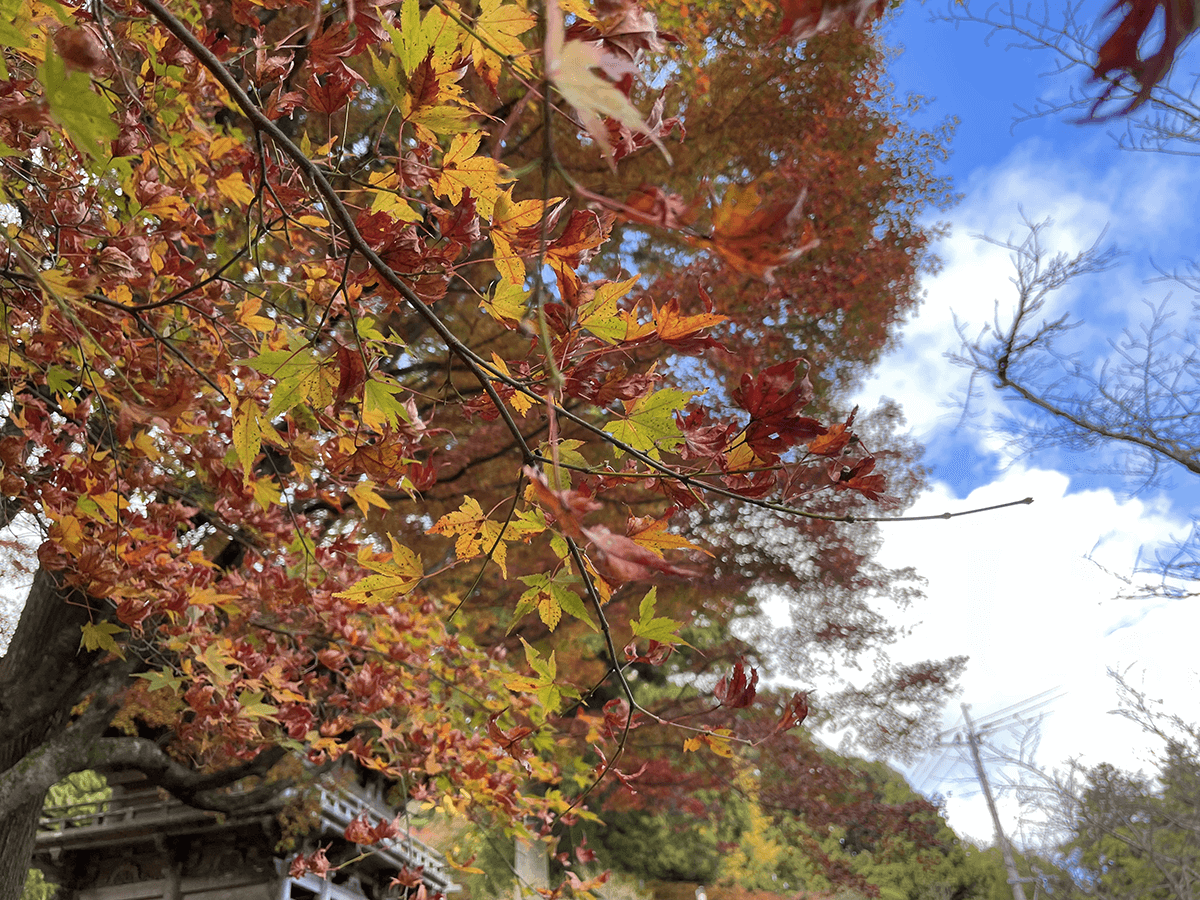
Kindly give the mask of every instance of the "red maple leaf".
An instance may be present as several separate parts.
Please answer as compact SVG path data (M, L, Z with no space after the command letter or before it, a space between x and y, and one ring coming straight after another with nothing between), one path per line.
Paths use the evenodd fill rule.
M883 493L886 489L886 477L878 473L872 473L877 460L872 456L867 456L852 466L835 464L830 465L829 473L836 491L851 489L858 491L869 499L877 501L883 499Z
M695 578L701 573L695 568L673 564L628 537L614 533L602 525L583 529L583 535L591 544L591 555L600 573L610 584L618 585L633 581L644 581L662 575L678 578Z
M801 360L795 360L771 366L756 377L743 373L740 386L732 394L733 401L752 416L745 430L747 442L759 457L770 462L777 461L780 454L799 443L803 443L825 433L827 429L813 418L799 415L799 411L812 400L814 393L807 373L797 382L794 371Z
M785 37L792 41L804 40L818 34L834 30L846 21L857 27L862 28L868 21L881 15L886 6L883 0L779 0L779 8L783 14L777 39Z

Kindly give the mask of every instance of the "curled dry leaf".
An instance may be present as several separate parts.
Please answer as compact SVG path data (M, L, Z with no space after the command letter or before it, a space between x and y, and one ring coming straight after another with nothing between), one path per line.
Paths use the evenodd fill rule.
M520 760L529 754L528 750L520 746L520 742L534 731L530 728L518 726L508 731L504 731L497 725L497 721L507 710L507 708L490 716L488 720L488 734L491 739L515 759Z
M610 738L616 737L622 734L627 728L631 730L636 728L643 724L641 715L635 712L631 716L629 702L623 698L615 698L605 703L603 709L604 717L605 735Z
M596 23L579 21L567 31L567 39L598 40L614 53L625 57L633 62L638 62L644 50L657 53L663 50L663 35L657 30L657 16L632 0L603 0L595 6Z
M799 726L806 718L809 712L807 692L797 692L788 702L779 721L776 725L773 733L778 733Z
M289 876L293 878L301 878L306 874L311 873L323 878L329 873L331 864L326 855L326 848L321 847L309 854L297 855L291 862L289 869Z
M652 225L673 230L680 230L691 225L695 218L695 204L687 202L682 195L666 192L654 185L643 184L627 197L622 212L626 218L643 224Z
M644 133L635 132L622 122L610 118L606 120L608 136L613 148L613 159L618 161L654 143L656 138L662 141L678 128L680 142L685 138L686 132L682 120L678 117L663 118L664 95L660 95L653 106L645 124L648 130Z
M534 467L525 467L523 471L530 482L531 488L538 502L546 513L553 517L554 523L564 535L577 541L584 537L582 522L583 516L601 508L600 504L592 498L573 490L555 490L551 488L544 474Z
M858 411L857 405L851 412L844 423L837 423L830 426L825 434L818 436L808 443L808 448L811 453L832 458L840 457L845 448L857 442L857 437L849 430L853 423Z
M374 826L370 825L365 813L361 813L347 824L343 835L347 841L364 845L370 845L389 838L395 837L399 832L399 819L383 819Z
M883 493L886 489L886 479L884 475L873 472L876 462L875 457L869 456L852 465L840 465L836 462L831 465L829 471L835 490L856 490L872 501L884 500Z
M735 663L734 671L730 675L724 676L719 680L714 690L714 695L721 704L729 708L743 708L751 706L756 696L756 687L759 676L756 668L751 667L748 678L742 661Z
M674 650L674 646L651 640L644 654L638 650L636 641L632 641L623 648L629 662L636 663L645 663L656 666L662 664L671 654Z
M600 758L601 762L594 768L597 776L605 773L616 777L625 788L632 794L636 794L637 790L633 787L633 782L644 774L648 767L648 763L644 763L635 773L623 773L614 765L609 767L605 754L599 746L594 746L593 749Z

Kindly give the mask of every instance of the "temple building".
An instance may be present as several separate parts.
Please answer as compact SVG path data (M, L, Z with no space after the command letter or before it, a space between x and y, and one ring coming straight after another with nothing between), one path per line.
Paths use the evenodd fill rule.
M309 873L295 878L288 873L294 854L274 852L283 834L278 815L290 796L228 815L195 810L133 774L108 775L111 796L105 801L45 808L37 836L35 862L59 886L59 900L350 900L401 898L415 888L389 885L403 871L418 872L429 897L458 890L443 857L409 833L372 847L362 847L344 839L345 827L362 813L372 822L395 818L396 812L383 801L383 783L361 778L346 786L331 780L310 789L318 826L305 837L299 853L324 847L332 864L347 863L325 878Z

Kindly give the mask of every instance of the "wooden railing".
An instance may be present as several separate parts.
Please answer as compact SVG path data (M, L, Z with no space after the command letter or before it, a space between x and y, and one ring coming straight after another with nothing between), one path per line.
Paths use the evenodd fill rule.
M406 834L400 837L383 841L375 845L375 851L397 867L423 868L423 876L429 885L442 892L457 890L442 854L410 834ZM359 795L342 789L330 790L318 786L322 817L324 821L333 825L340 834L354 818L365 813L371 825L379 819L394 818L387 810L378 807Z
M192 808L173 798L162 798L155 792L117 793L107 800L44 808L39 821L38 832L39 841L67 834L80 837L102 830L123 832L129 828L192 820L201 821L211 818L211 814Z

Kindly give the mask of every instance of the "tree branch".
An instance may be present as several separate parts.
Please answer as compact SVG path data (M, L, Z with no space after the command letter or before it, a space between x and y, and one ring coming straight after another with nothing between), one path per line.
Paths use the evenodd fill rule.
M197 772L172 759L164 750L151 740L134 737L100 738L87 749L87 768L141 772L153 783L165 789L189 806L213 811L231 813L269 801L294 783L290 778L259 786L251 791L235 794L225 793L220 790L248 777L264 777L270 769L288 755L289 751L281 746L272 746L244 764L210 773Z
M534 458L518 426L474 354L459 340L442 320L382 258L361 235L349 210L323 172L271 119L267 117L215 55L177 18L157 0L138 0L148 11L195 56L200 63L227 92L259 132L268 135L313 184L332 215L345 232L348 245L363 256L378 275L408 302L409 306L433 328L448 349L462 360L491 398L506 426L520 446L525 464L533 464Z

